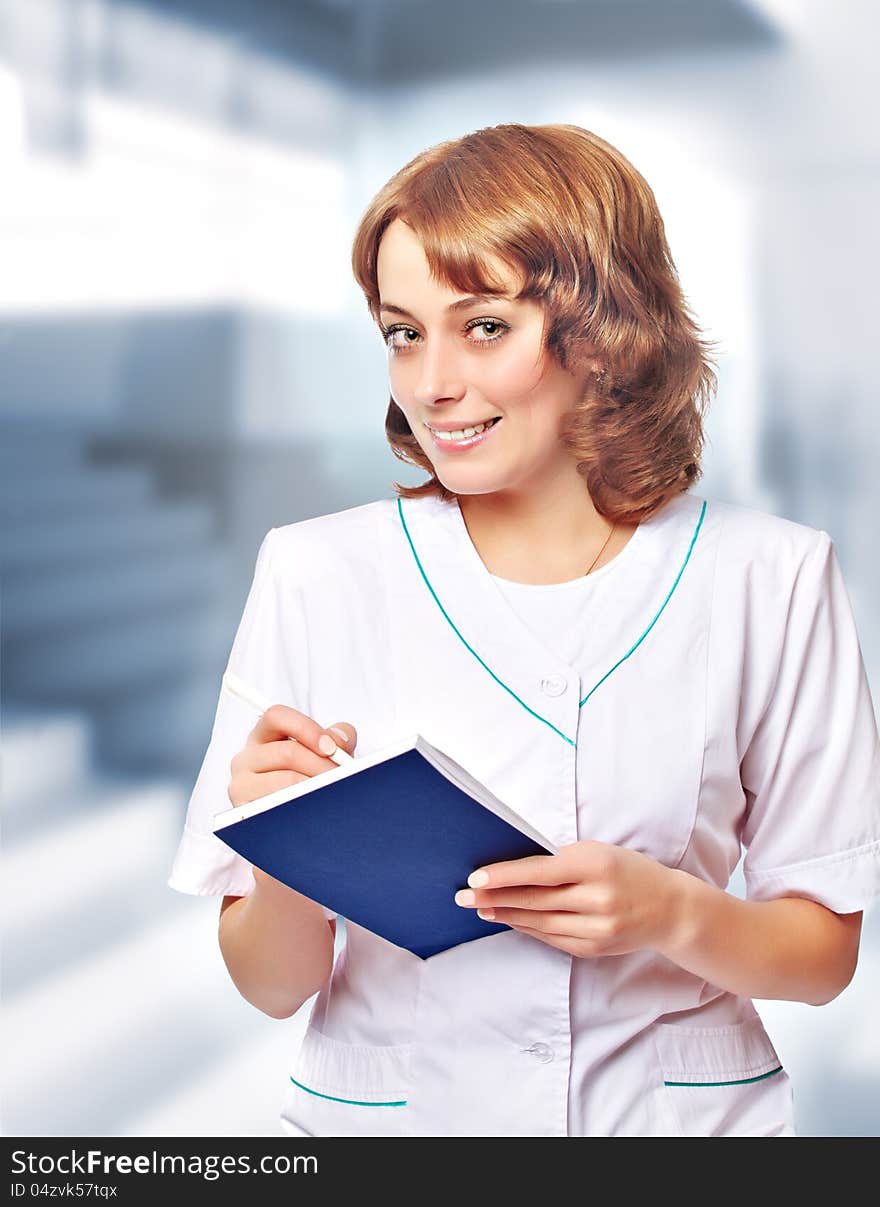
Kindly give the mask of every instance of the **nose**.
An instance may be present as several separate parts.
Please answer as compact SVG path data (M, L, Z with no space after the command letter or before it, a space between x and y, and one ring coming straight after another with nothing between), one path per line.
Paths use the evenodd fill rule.
M455 370L455 360L452 348L436 337L420 352L415 384L413 392L415 401L424 406L430 406L441 400L462 398L467 389Z

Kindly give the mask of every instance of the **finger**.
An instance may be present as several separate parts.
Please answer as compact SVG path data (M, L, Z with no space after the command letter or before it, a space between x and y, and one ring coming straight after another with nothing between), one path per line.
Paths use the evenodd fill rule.
M292 737L328 762L333 762L324 756L318 745L319 739L328 732L312 718L296 709L282 704L273 704L260 717L247 740L247 745L256 745L268 743ZM328 735L334 744L338 744L334 735Z
M261 744L244 751L240 760L244 770L254 773L264 773L283 770L294 771L310 776L322 774L331 767L336 765L330 758L315 753L305 745L288 739Z
M574 912L565 912L559 911L539 913L529 910L488 906L481 913L494 913L494 919L487 919L513 926L528 928L544 934L566 935L574 938L578 932L578 925L583 922L582 916Z
M468 878L468 886L475 888L489 889L514 885L537 884L558 884L568 882L568 872L558 855L537 855L483 866L471 873Z
M601 862L606 845L598 842L583 841L562 846L555 855L537 855L482 866L468 876L468 886L475 888L490 888L521 884L547 884L554 885L579 883L594 869L598 872L603 866ZM486 880L479 883L475 881L482 873L486 873Z
M500 907L540 911L554 911L561 910L578 913L582 912L583 886L579 885L545 886L526 885L528 886L515 886L491 890L484 889L474 890L474 900L477 908L495 909Z
M340 744L350 751L356 747L358 738L357 731L351 723L345 722L337 722L327 728Z
M512 928L518 932L527 935L548 945L571 954L585 956L596 954L588 949L584 950L584 944L582 940L573 939L569 936L550 934L537 929L515 924Z
M231 804L235 807L268 795L280 789L290 787L303 781L309 777L293 771L279 771L258 774L233 780L227 786L227 796Z

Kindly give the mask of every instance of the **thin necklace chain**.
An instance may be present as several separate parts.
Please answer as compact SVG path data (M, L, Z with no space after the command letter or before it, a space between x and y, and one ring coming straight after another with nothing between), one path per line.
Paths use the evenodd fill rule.
M606 548L609 541L616 528L616 522L614 522L602 546L590 566L585 575L588 576ZM467 530L467 523L465 519L465 526ZM461 513L460 503L459 505L459 509ZM462 513L462 519L464 519L463 512Z
M616 521L612 526L606 539L598 553L594 559L590 567L586 573L587 576L592 572L593 568L606 547L616 527Z

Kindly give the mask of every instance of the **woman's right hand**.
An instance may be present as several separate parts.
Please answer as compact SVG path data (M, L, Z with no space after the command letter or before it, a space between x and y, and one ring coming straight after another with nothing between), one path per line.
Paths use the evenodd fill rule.
M263 713L248 737L245 747L231 759L231 777L228 790L229 801L235 807L334 768L339 765L319 750L318 743L323 734L329 736L337 746L353 754L357 741L357 730L348 722L335 723L335 728L349 736L344 742L338 734L330 733L307 715L289 706L276 703Z

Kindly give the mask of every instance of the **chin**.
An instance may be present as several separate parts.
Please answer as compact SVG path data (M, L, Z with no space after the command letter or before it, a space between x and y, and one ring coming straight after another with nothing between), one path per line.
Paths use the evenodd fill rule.
M434 474L446 489L458 495L466 496L471 495L479 495L495 493L503 488L497 483L472 478L468 479L464 474L459 478L453 475L444 477L435 469Z

